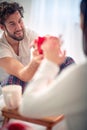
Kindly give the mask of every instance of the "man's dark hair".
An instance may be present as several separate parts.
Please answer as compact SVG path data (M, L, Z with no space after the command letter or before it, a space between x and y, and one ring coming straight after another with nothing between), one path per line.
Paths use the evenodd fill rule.
M3 1L5 2L1 2L0 5L0 24L3 24L3 26L5 22L9 16L17 11L19 11L20 15L23 17L24 10L22 6L21 6L16 2L9 2Z

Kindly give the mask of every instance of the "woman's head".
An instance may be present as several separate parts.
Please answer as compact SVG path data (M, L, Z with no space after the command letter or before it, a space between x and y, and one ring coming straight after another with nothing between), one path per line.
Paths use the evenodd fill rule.
M81 25L83 33L83 49L86 56L87 56L87 0L82 0L80 6L81 22Z

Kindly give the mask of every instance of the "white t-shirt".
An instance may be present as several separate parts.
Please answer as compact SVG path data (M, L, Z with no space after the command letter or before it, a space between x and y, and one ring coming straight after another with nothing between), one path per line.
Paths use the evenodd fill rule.
M54 116L58 115L63 114L65 115L65 119L67 124L67 130L87 130L87 62L77 65L73 65L64 70L56 79L55 76L57 73L58 69L56 65L51 63L51 62L43 60L39 68L34 77L34 80L30 83L29 84L26 89L23 96L21 105L19 110L21 114L22 114L25 116L35 118L42 118L48 116ZM53 79L54 78L53 82L49 84L48 83L49 79Z
M12 57L20 61L22 64L27 65L29 63L30 59L30 50L29 46L32 41L37 37L37 34L35 32L28 29L25 29L25 33L24 38L21 42L20 40L19 47L19 56L17 56L13 49L7 41L4 35L4 32L2 35L0 39L0 58L7 57ZM4 80L8 75L1 67L0 70L0 81Z

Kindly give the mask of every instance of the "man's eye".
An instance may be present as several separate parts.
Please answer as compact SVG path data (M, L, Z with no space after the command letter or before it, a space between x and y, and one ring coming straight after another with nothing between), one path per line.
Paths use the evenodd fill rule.
M11 26L15 26L15 24L13 23L11 24L9 25Z

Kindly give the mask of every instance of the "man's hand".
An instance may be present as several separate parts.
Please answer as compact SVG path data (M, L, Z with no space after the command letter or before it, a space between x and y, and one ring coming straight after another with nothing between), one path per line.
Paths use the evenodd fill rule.
M40 64L43 59L43 54L39 54L37 47L36 49L34 49L32 53L33 57L32 60L37 63Z

